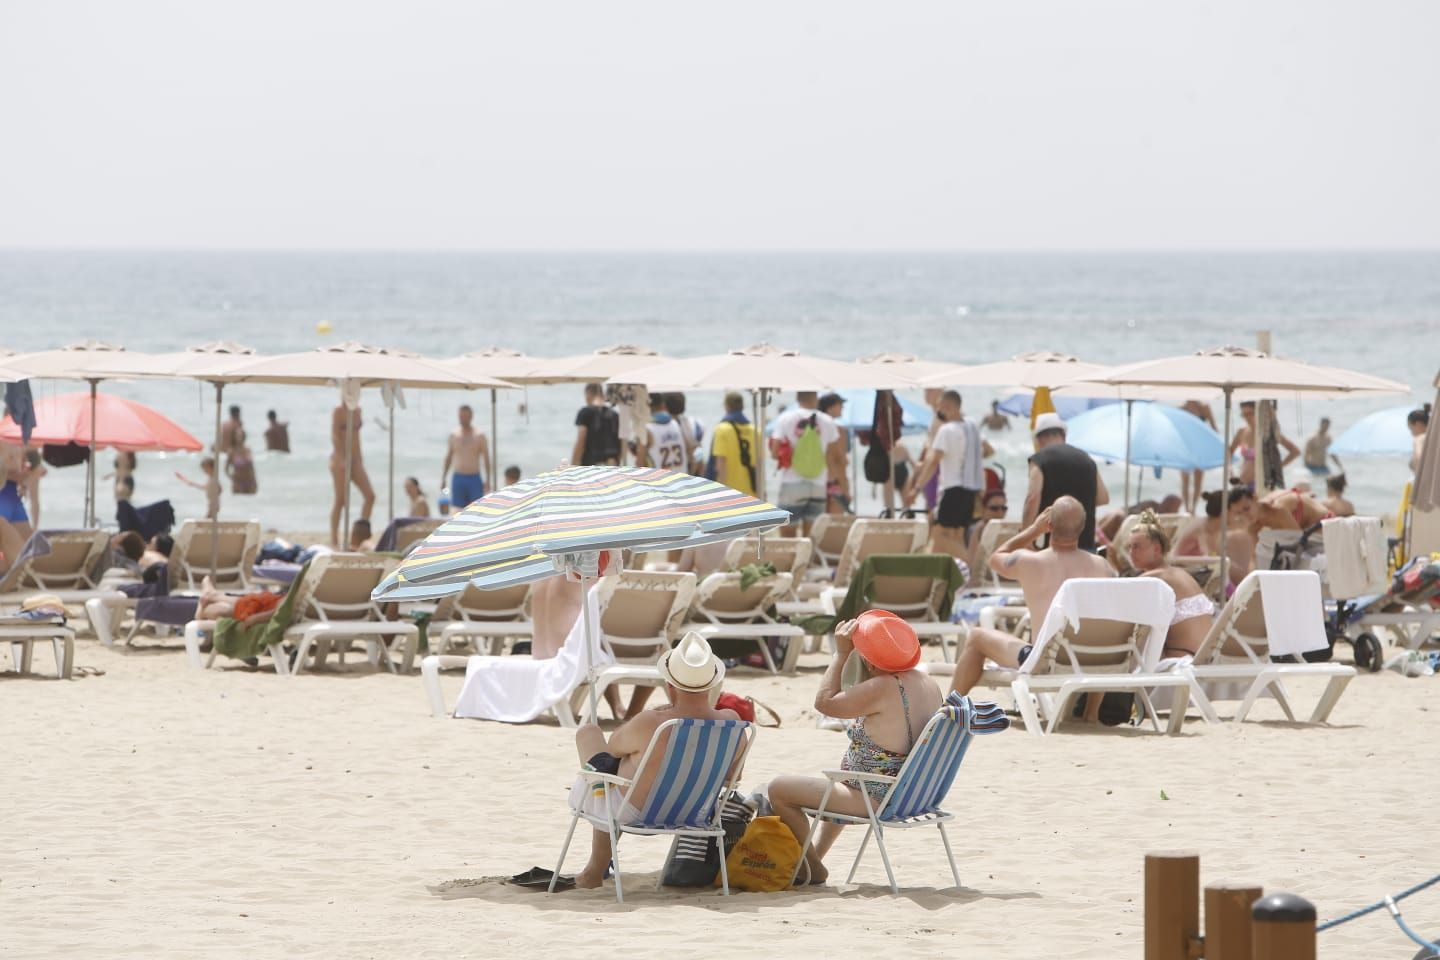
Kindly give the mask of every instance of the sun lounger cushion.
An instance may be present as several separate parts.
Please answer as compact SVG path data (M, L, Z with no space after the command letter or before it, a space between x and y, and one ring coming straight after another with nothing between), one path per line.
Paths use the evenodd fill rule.
M833 618L813 617L802 624L809 634L826 634L836 623L853 618L868 608L875 591L876 580L880 577L912 577L939 580L946 585L936 613L941 621L949 620L955 594L965 584L965 577L951 556L943 554L874 554L864 560L852 579L846 594ZM828 626L818 622L822 620L830 620Z

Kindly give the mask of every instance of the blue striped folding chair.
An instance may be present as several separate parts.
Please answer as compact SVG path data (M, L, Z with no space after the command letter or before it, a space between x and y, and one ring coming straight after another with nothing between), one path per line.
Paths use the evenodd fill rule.
M734 787L754 737L754 727L746 721L679 719L664 722L657 729L636 767L637 772L649 770L652 753L662 751L644 804L631 804L635 783L630 779L583 769L580 773L590 785L604 785L606 815L597 816L580 809L575 812L548 889L553 891L578 822L582 818L610 835L617 902L624 902L618 842L623 833L650 836L724 838L721 800ZM723 893L729 895L727 869L722 855L720 865ZM638 815L622 821L621 812L627 808L638 810Z
M813 820L804 841L797 874L821 820L844 825L865 824L869 827L845 882L852 883L872 835L876 841L893 894L900 894L884 842L884 829L905 829L935 824L943 842L956 888L960 886L959 874L944 824L954 817L940 807L949 790L974 736L1008 729L1009 720L997 704L973 701L952 692L938 712L929 720L896 776L836 770L823 771L829 782L818 807L803 810ZM877 808L868 791L861 790L867 813L864 817L833 812L826 808L837 783L849 782L889 784Z

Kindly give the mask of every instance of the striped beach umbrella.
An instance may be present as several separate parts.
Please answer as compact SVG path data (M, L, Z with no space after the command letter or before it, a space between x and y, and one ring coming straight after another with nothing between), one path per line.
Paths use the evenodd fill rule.
M721 541L786 524L790 515L770 504L705 478L653 468L595 466L571 468L545 473L491 493L454 516L423 541L375 591L375 599L396 600L432 597L462 591L468 583L489 590L564 573L565 557L618 549L669 550Z
M391 600L431 597L458 592L471 583L482 589L494 589L562 574L580 580L583 597L604 568L602 554L619 549L662 550L702 545L780 526L789 521L789 514L765 502L705 478L660 469L594 466L570 468L546 473L496 491L470 505L427 537L373 593L376 600ZM588 597L582 603L585 641L583 663L589 681L590 719L598 717L593 671L597 658L598 624L593 622Z

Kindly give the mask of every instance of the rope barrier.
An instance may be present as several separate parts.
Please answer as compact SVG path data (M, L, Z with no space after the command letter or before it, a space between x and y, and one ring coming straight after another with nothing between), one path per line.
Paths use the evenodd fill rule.
M1396 904L1400 901L1440 882L1440 873L1399 893L1385 897L1381 900L1332 920L1327 921L1315 927L1317 934L1342 925L1381 909L1387 909L1396 923L1407 936L1421 946L1431 950L1440 950L1440 946L1430 942L1413 931L1403 919Z

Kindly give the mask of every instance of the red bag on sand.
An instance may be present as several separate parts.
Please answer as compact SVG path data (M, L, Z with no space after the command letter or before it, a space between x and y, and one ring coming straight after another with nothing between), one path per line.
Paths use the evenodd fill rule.
M771 722L760 725L778 727L782 724L778 713L766 705L748 697L742 697L734 693L726 692L718 697L715 705L717 709L728 709L734 711L744 722L756 722L756 706L766 711Z

